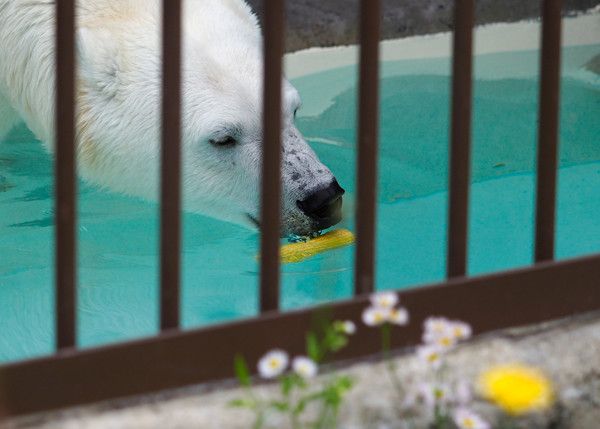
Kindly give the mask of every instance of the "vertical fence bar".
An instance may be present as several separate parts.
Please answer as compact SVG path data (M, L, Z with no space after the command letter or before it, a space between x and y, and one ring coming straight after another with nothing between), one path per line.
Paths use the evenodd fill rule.
M265 2L264 49L263 120L263 144L261 206L261 265L260 288L260 312L279 310L279 252L281 196L281 175L280 171L281 157L281 128L282 62L284 33L285 5L283 0L272 0Z
M74 0L56 0L56 159L55 168L56 206L55 271L56 297L56 346L59 350L76 346L76 177L75 154L75 48L74 39L75 21Z
M471 117L472 97L472 57L474 10L474 0L456 0L454 12L453 63L452 75L451 126L449 187L448 226L447 259L447 265L446 269L448 278L466 275L467 265L467 251L470 163Z
M537 172L535 248L535 262L554 259L555 216L558 138L560 69L561 23L562 0L544 0L542 8L542 44L541 48L538 141Z
M360 57L358 114L359 118L358 136L357 183L356 240L355 263L355 282L354 291L355 295L370 293L374 291L375 275L375 250L377 179L378 144L379 52L379 45L381 13L381 0L361 0L360 11Z
M160 322L161 330L178 328L180 321L180 262L181 216L180 212L181 198L181 164L180 133L181 97L181 0L163 0L162 43L163 52L162 75L162 140L161 185L161 260L160 283Z

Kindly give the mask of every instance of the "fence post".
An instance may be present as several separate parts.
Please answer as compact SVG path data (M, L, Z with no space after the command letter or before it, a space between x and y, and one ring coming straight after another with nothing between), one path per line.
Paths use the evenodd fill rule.
M448 216L447 259L446 273L448 278L466 275L467 267L468 223L470 166L471 123L472 93L472 48L474 13L474 0L456 0L454 12L453 53L451 116L450 153L448 190L449 194Z
M181 226L181 160L180 137L181 96L181 0L163 0L162 45L163 52L162 71L162 143L161 166L161 250L160 289L160 324L161 330L178 328L180 323L180 277L181 264L180 260Z
M279 310L279 294L280 274L279 261L281 206L281 130L282 58L284 48L283 35L285 12L283 0L272 0L265 2L264 43L263 120L263 138L261 204L261 258L260 281L260 312Z
M76 185L75 136L75 46L74 40L75 22L74 0L56 0L56 143L55 184L56 189L55 204L56 222L55 255L56 348L61 349L75 347L76 343Z
M544 0L542 8L542 39L540 69L539 112L538 131L537 178L536 203L535 256L535 262L552 260L554 256L557 166L560 77L561 21L562 0Z
M373 292L375 288L375 251L377 181L378 147L378 136L379 118L378 114L379 90L379 46L381 11L381 0L361 0L360 9L360 47L358 117L357 190L355 272L354 296Z

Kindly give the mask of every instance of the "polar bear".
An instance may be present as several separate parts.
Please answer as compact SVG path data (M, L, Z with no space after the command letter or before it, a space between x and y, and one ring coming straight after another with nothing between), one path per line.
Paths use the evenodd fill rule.
M262 102L262 38L256 17L244 0L185 0L183 5L182 132L184 209L251 227L260 225L260 198ZM78 171L83 180L112 190L156 201L159 178L160 126L161 0L79 0L77 8L77 110L76 115ZM0 2L0 137L21 118L52 153L54 137L54 50L55 0L13 0ZM341 219L342 189L329 169L319 161L294 124L295 114L301 103L297 90L283 77L282 170L282 234L307 235L334 225Z

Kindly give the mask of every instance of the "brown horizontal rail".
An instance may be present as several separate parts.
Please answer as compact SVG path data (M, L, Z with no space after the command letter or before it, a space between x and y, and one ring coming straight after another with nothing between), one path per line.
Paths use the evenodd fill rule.
M260 312L274 311L279 309L279 287L280 283L279 258L281 211L281 124L282 68L284 16L284 0L270 0L269 6L265 8L264 41L263 123L263 149L261 199L261 235L260 308Z
M376 214L378 151L378 131L379 123L378 119L379 81L379 49L381 0L361 0L360 19L361 18L359 87L358 112L358 147L357 154L356 233L354 294L358 295L373 292L375 288L375 252Z
M279 314L273 313L258 318L182 332L172 331L157 337L4 365L0 369L0 410L6 415L13 416L140 394L233 377L233 358L238 353L242 353L253 369L258 358L270 348L279 347L294 354L303 352L304 333L323 317L354 320L359 329L339 359L366 357L380 351L380 338L372 329L359 324L361 312L369 302L364 295L356 299L304 310ZM468 321L473 325L475 334L566 317L585 312L600 310L600 294L597 289L597 280L600 276L600 255L564 261L540 263L533 267L479 277L455 279L445 283L402 291L403 304L410 310L411 324L403 328L393 328L393 348L403 347L420 342L422 320L431 315L443 315Z
M57 46L56 59L56 146L55 185L56 189L55 206L56 219L55 260L56 346L59 350L74 347L76 342L76 192L75 133L75 46L74 37L75 19L74 0L57 0L56 5L57 22L56 41Z
M544 0L542 8L542 44L541 48L538 138L536 210L535 245L534 257L536 262L554 259L556 195L559 112L561 36L561 22L562 0Z
M453 41L453 56L450 147L448 219L447 256L447 264L446 269L448 278L466 276L467 270L468 223L469 199L471 127L472 93L472 64L474 9L474 0L456 0L454 14L455 25Z

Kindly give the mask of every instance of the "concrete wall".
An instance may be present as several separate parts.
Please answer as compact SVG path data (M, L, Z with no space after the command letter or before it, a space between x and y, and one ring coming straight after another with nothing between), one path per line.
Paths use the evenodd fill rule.
M328 46L353 44L357 42L357 16L360 0L286 0L287 19L286 40L286 51L293 51L314 46ZM452 19L453 0L383 0L382 38L387 39L448 31L452 29ZM541 0L476 0L476 25L499 22L512 22L527 19L539 18ZM564 0L564 14L587 10L600 4L600 0ZM246 0L261 17L263 3L269 0Z

